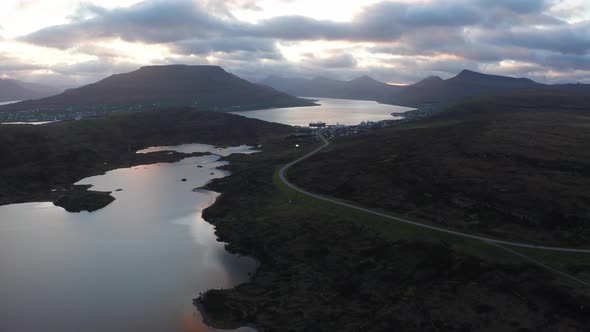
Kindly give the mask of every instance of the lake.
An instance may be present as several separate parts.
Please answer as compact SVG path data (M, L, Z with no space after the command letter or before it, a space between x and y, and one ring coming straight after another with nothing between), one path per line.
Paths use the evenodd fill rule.
M275 122L290 125L307 127L310 122L325 122L329 125L341 124L344 125L356 125L364 121L376 121L401 119L401 116L393 116L392 113L403 113L414 109L405 107L392 105L382 104L372 101L353 100L324 98L305 98L310 99L317 99L320 106L298 107L260 110L232 113L239 115L271 122Z
M95 190L112 191L117 200L97 212L69 213L51 203L31 203L0 206L0 331L26 331L95 332L140 331L144 332L179 331L217 331L202 323L202 317L192 304L192 300L205 290L213 288L228 288L248 280L250 274L255 271L257 264L253 259L229 254L214 235L214 227L202 219L200 211L214 203L218 193L197 189L211 180L230 175L217 168L225 164L217 154L188 158L176 163L165 163L113 170L103 175L83 179L78 184L91 184ZM183 152L213 152L221 155L256 152L245 146L219 150L211 146L197 144L181 146ZM171 150L175 147L156 147L143 152L161 149ZM254 331L245 327L236 331Z

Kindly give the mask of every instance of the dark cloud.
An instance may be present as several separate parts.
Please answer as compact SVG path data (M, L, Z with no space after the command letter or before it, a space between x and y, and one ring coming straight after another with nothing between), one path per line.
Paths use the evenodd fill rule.
M210 0L205 2L205 8L219 15L224 16L230 18L235 18L232 13L232 9L238 8L243 10L247 10L258 11L263 10L258 5L256 0Z
M75 67L55 68L56 73L65 74L78 70L82 73L109 72L126 68L117 64L116 52L93 45L95 41L119 38L125 41L165 45L175 54L174 58L201 63L209 56L217 63L253 79L279 71L307 76L321 75L348 78L368 73L389 82L412 81L432 74L446 76L454 74L464 68L476 70L513 70L512 76L531 76L550 81L557 76L561 79L568 72L577 79L590 69L590 22L569 23L551 15L554 0L443 0L415 3L385 1L363 8L348 22L319 20L303 16L280 16L254 23L241 21L232 15L232 8L259 11L258 3L252 0L206 1L178 0L147 0L130 7L108 10L94 5L83 5L70 17L71 23L46 28L22 37L22 41L44 46L77 51L96 56L98 60ZM316 40L345 41L360 50L375 54L391 54L397 57L373 65L360 67L352 52L344 48L297 63L289 63L276 45ZM548 71L561 71L556 74Z
M352 32L350 28L347 24L338 22L317 20L302 16L283 16L262 21L261 23L253 25L244 25L242 28L242 34L268 38L275 38L289 40L317 40L321 39L330 40L343 40L349 38Z
M539 13L546 9L549 5L549 1L543 0L495 0L491 1L487 0L475 0L474 3L479 7L485 9L498 8L522 14Z
M549 54L551 55L542 56L537 62L545 67L551 68L557 71L580 70L585 70L590 71L590 56L585 56L566 54L567 55L559 54Z
M353 68L357 66L357 62L355 58L350 54L346 53L341 53L343 54L338 54L323 58L316 58L308 60L309 64L315 67L328 68Z
M473 1L461 0L457 1L445 0L428 3L412 4L392 1L379 3L365 8L350 22L337 22L325 20L318 20L302 16L280 16L252 24L234 19L222 19L212 14L197 2L186 0L165 1L161 0L148 0L131 7L108 10L87 4L79 9L72 23L45 28L21 38L25 41L41 45L60 48L68 48L89 40L117 37L127 41L140 41L150 43L166 43L198 38L242 37L263 38L274 38L282 40L328 40L373 41L389 42L420 31L461 30L467 27L477 27L493 16L496 10L508 11L514 16L503 13L503 17L511 17L516 21L514 15L524 15L530 24L533 13L540 21L544 16L539 12L546 7L545 1L533 0L508 1L504 0L491 2L482 0ZM208 6L227 8L225 2L212 2ZM252 1L237 1L252 5ZM440 32L438 38L444 39Z
M94 60L73 64L62 64L50 67L54 73L68 76L69 75L73 75L94 76L103 77L118 73L127 72L138 68L137 64L125 62L118 62L107 60Z
M10 72L29 71L43 69L43 67L35 64L27 63L22 60L6 54L0 52L0 75L4 73Z
M317 20L301 16L285 16L273 18L252 26L244 26L242 33L289 40L333 40L356 41L378 41L385 42L399 39L403 34L419 29L425 29L433 27L448 27L470 25L478 22L478 13L471 7L444 1L426 5L413 5L395 2L383 2L366 8L362 11L349 23Z
M193 39L170 44L171 49L176 53L181 54L197 54L201 55L216 52L231 53L243 51L246 52L251 52L262 58L281 59L282 55L276 46L276 40L247 37L231 37L227 38Z
M219 35L230 29L230 25L204 11L202 7L191 1L174 1L152 0L142 2L128 8L120 8L108 11L94 8L93 11L96 15L91 18L76 20L68 24L54 26L43 29L23 37L19 40L44 46L59 48L70 48L79 44L101 39L118 38L133 42L137 41L149 43L164 43L199 37L209 37Z
M590 50L590 20L582 23L546 28L538 28L534 27L524 28L520 27L501 31L486 31L481 34L482 40L497 45L508 45L534 49L540 49L569 54L587 54Z

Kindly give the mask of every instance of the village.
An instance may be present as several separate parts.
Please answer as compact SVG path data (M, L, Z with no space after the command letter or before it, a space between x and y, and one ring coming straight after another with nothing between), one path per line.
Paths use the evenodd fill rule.
M427 117L431 115L436 111L432 104L424 104L414 110L399 114L400 113L391 113L392 116L401 116L403 117L390 120L374 121L364 121L357 125L346 125L337 123L332 125L330 125L323 121L313 122L309 123L308 127L298 127L302 133L306 131L310 133L319 134L323 135L327 139L329 139L337 137L357 135L368 131L391 126L402 123L413 121Z

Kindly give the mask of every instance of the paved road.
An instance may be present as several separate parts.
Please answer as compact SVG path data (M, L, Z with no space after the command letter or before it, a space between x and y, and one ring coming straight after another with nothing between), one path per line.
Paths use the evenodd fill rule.
M282 167L279 173L280 179L289 187L303 194L325 201L335 204L351 208L371 214L412 225L453 235L461 237L479 240L492 244L499 245L506 245L518 247L552 251L578 253L590 253L590 249L581 249L561 247L544 246L527 243L507 241L459 232L444 228L421 223L394 216L340 201L309 192L296 186L287 180L286 173L290 167L310 157L326 147L330 144L324 137L320 135L323 145L294 161Z

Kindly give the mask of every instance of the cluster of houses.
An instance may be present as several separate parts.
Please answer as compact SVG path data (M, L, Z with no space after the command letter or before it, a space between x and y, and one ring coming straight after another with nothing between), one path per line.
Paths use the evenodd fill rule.
M382 121L370 121L362 122L357 125L341 125L343 124L328 125L324 122L315 122L309 124L309 128L319 132L326 138L330 138L342 136L347 136L356 135L365 131L389 126L397 122L397 120L384 120Z

